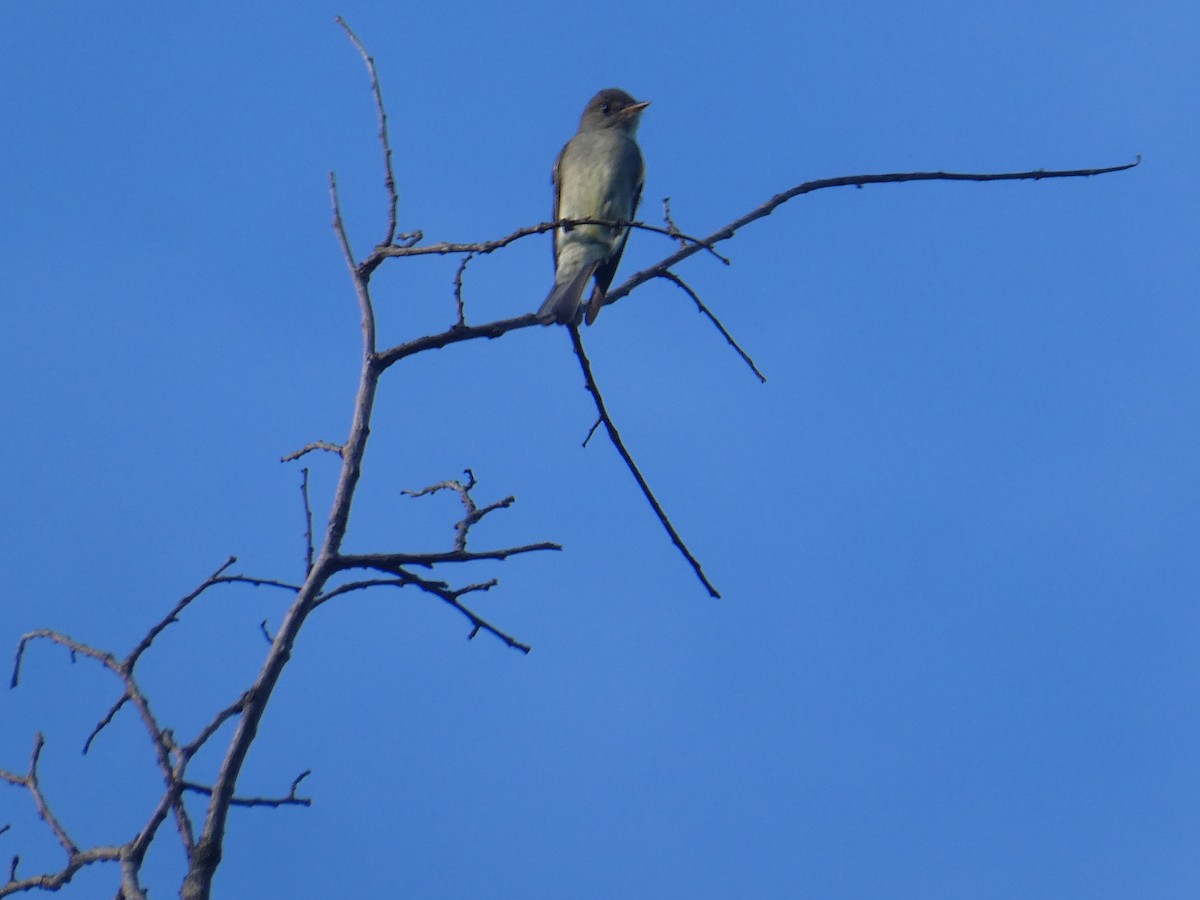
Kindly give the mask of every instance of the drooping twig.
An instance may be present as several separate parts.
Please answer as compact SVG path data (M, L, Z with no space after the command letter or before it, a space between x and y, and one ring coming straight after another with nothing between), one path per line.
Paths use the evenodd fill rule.
M485 589L480 585L472 585L459 589L454 589L444 582L425 579L396 565L391 565L381 561L370 567L396 576L395 580L369 582L361 585L389 584L397 587L414 586L437 597L460 613L470 621L472 629L468 637L472 639L481 631L491 634L510 647L528 655L532 648L484 619L464 604L459 598L464 594Z
M704 574L699 562L687 547L663 510L624 444L607 410L591 369L590 362L584 350L578 328L573 325L568 325L571 339L585 378L586 388L593 397L599 415L613 443L674 544L693 568L697 576L712 597L720 599L720 594Z
M692 288L673 272L667 271L659 276L672 282L686 292L696 304L699 311L709 319L730 345L746 363L762 384L767 380L751 358L732 337L715 315L711 312Z
M90 751L91 746L102 730L110 724L117 713L130 699L128 693L125 693L113 704L105 715L97 723L87 737L84 743L82 752L86 756Z

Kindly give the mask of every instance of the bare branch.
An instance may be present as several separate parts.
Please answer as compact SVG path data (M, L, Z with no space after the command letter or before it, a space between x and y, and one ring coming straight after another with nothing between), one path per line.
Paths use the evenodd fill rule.
M607 306L652 278L665 278L685 291L763 382L764 376L687 283L671 268L696 253L706 252L728 265L715 246L797 195L831 187L925 180L989 181L1097 175L1131 168L1135 164L1104 169L972 175L940 172L853 176L804 183L776 196L705 238L683 234L673 220L668 198L663 200L665 228L638 222L579 219L540 223L496 240L469 244L440 243L421 246L422 232L398 233L398 197L386 109L374 60L344 19L335 19L361 55L369 75L378 118L387 198L387 234L364 261L356 262L340 205L336 176L328 176L333 228L352 282L361 317L362 354L360 375L349 432L342 445L318 440L283 458L287 462L318 450L337 454L341 464L324 535L314 536L307 468L302 469L301 488L305 518L305 579L302 585L226 573L236 560L231 557L151 628L124 659L52 630L33 631L20 638L11 683L17 686L26 645L39 638L65 647L73 657L92 657L119 678L124 690L86 740L84 752L126 704L133 705L146 728L165 787L146 825L127 845L79 850L51 810L38 783L38 762L45 739L38 733L27 774L0 771L0 780L25 789L67 856L67 865L57 873L17 880L18 856L12 860L8 884L0 886L0 896L38 888L57 890L81 867L97 861L119 860L122 876L119 898L145 900L138 879L144 857L166 817L174 813L189 867L180 894L186 900L209 900L214 873L221 861L230 807L311 805L296 792L310 771L301 772L283 798L237 796L239 777L265 711L303 625L313 610L334 597L374 587L415 587L454 608L470 622L470 639L484 631L525 654L531 649L484 619L463 602L467 595L488 592L498 584L495 578L456 588L446 582L413 574L411 568L507 559L518 554L561 549L559 544L547 542L483 551L467 550L470 529L489 513L512 505L512 496L478 507L471 493L476 484L473 473L414 492L413 497L448 489L457 492L465 514L456 524L453 550L437 553L341 554L353 500L360 477L379 380L389 366L410 355L477 338L494 338L538 323L533 313L476 326L466 324L464 292L465 269L475 256L492 253L519 240L569 225L623 226L662 234L680 245L672 254L632 276L603 299ZM277 587L296 594L274 637L261 625L270 647L252 686L210 720L189 743L180 745L171 731L160 727L133 669L163 631L208 589L221 583ZM370 281L374 270L390 257L461 254L454 280L457 320L446 330L379 351ZM602 424L669 535L713 597L719 596L674 528L629 454L606 408L576 326L568 329L599 417L590 435ZM184 779L188 764L229 721L236 724L215 780L210 787ZM210 797L201 835L196 840L184 800L185 791ZM387 577L367 578L327 588L338 572L371 569Z
M594 399L598 413L606 428L611 440L634 477L674 544L693 568L697 576L712 597L720 599L720 594L704 574L698 561L684 543L649 487L623 442L607 410L593 375L589 361L584 350L578 328L570 324L569 330L576 355L581 365L587 389Z
M734 236L737 231L752 222L771 214L778 207L797 196L828 188L874 184L938 180L963 181L1038 180L1051 178L1084 177L1124 171L1141 164L1139 156L1135 163L1104 168L1052 171L1041 170L1015 173L964 173L924 172L850 176L806 182L779 194L704 238L687 238L691 243L652 265L633 274L620 285L606 292L604 305L614 303L651 279L663 277L677 264L703 250L715 253L715 245ZM532 313L480 325L463 327L456 325L441 333L423 336L379 352L377 362L385 369L401 359L426 351L477 338L499 338L511 331L540 324ZM476 243L446 243L404 248L379 248L376 252L391 256L470 253L481 254L491 253L521 238L554 230L560 223L552 222L520 229L501 239ZM685 238L668 228L656 229L643 223L630 223L630 227L654 230L677 239ZM572 223L611 224L603 220L564 220Z
M757 367L748 354L742 349L712 312L706 306L692 288L673 272L668 271L659 276L674 283L687 293L697 305L699 311L710 320L726 340L746 363L761 383L765 383L767 379Z
M15 854L10 863L8 882L0 887L0 897L36 889L57 890L72 880L78 870L95 862L120 860L124 847L104 846L81 851L67 833L64 827L52 811L41 789L38 776L38 765L45 742L44 736L39 732L36 736L27 774L22 775L0 770L0 780L26 789L33 800L39 816L46 824L67 856L65 867L58 872L39 875L19 880L17 874L20 856ZM0 833L9 829L7 825L0 829Z

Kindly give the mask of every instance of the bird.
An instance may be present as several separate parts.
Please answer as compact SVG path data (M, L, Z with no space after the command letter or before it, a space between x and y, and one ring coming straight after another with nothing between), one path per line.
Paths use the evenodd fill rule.
M556 158L552 174L554 190L554 219L594 219L631 222L639 205L646 167L635 137L641 116L650 102L637 100L621 89L609 88L599 91L585 106L577 133L565 145ZM535 316L544 326L556 323L578 325L583 315L582 298L589 279L595 277L595 284L585 316L590 326L598 314L618 266L628 238L628 226L578 225L558 227L554 232L555 284Z

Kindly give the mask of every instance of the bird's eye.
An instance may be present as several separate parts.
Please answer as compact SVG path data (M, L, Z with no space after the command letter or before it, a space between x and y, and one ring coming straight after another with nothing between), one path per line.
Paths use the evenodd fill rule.
M601 112L607 116L610 112L611 108L609 103L606 102L601 105Z

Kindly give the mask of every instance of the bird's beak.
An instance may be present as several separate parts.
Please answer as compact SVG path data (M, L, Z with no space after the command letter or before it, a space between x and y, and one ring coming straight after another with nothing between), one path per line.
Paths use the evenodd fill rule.
M628 116L634 116L638 115L644 111L644 109L650 105L650 101L641 101L631 105L624 110L624 114Z

